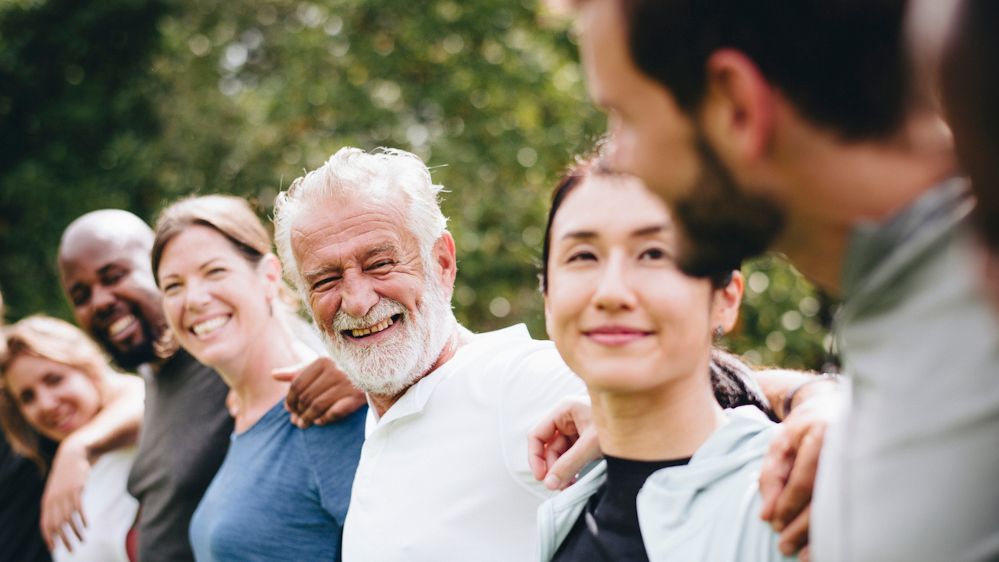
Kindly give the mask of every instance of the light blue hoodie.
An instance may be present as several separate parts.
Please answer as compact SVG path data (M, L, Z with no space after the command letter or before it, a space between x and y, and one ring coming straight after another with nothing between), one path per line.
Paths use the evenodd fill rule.
M782 555L777 546L779 537L759 516L762 504L757 481L763 458L777 427L752 405L724 411L728 421L711 435L694 454L688 465L660 469L648 478L636 498L641 532L650 561L689 562L759 562L796 560ZM601 462L569 489L542 504L538 511L540 560L550 560L582 512L588 500L606 480L606 464Z

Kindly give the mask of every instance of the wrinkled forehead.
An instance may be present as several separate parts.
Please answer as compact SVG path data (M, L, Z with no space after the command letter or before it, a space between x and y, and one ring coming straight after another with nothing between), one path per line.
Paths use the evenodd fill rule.
M404 201L392 199L373 198L369 200L328 200L314 205L300 213L291 228L291 238L293 251L297 254L306 248L310 249L327 244L341 244L355 240L365 239L375 235L387 236L403 239L416 238L406 212L406 205Z

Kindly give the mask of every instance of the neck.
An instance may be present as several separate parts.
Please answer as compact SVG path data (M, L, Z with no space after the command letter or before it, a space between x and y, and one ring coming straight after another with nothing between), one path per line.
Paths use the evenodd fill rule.
M631 460L655 461L690 457L724 421L724 415L712 392L710 378L705 369L703 376L689 377L685 380L671 382L661 388L650 391L625 393L607 392L590 389L594 420L597 428L601 448L605 454Z
M810 143L791 134L776 155L786 166L788 225L774 249L785 254L800 271L830 294L838 295L842 267L854 227L861 222L882 222L912 203L935 185L955 172L955 164L948 130L937 117L923 114L914 117L895 138L846 144L827 133L804 133L812 136ZM815 142L815 134L828 137Z
M413 385L435 371L452 358L459 349L470 341L473 335L469 330L459 324L455 323L455 329L445 344L441 352L431 367L416 379L408 386L394 395L380 395L369 393L368 398L369 404L375 411L380 419L409 389Z
M295 338L283 321L276 316L242 355L230 364L214 366L231 389L237 401L235 419L236 432L247 430L288 393L289 383L275 380L272 375L275 369L290 367L308 360L312 354L304 345Z

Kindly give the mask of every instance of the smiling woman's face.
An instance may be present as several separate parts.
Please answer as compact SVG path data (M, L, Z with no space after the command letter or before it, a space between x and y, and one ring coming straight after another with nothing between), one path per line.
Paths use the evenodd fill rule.
M674 260L677 242L673 224L664 203L633 178L592 175L565 197L552 222L548 265L548 287L545 299L547 331L566 361L593 391L629 393L657 389L688 376L706 376L714 326L731 326L739 299L726 298L723 290L715 291L708 280L692 278L680 272Z
M158 272L163 295L163 305L166 319L181 345L201 362L220 370L231 371L233 365L240 365L254 345L262 345L267 326L272 322L269 300L277 291L278 268L269 272L264 264L252 264L217 229L196 225L187 228L164 246Z
M59 442L92 419L102 407L100 393L93 381L79 369L45 358L27 354L22 354L12 361L5 372L8 390L27 422L37 431L49 439Z

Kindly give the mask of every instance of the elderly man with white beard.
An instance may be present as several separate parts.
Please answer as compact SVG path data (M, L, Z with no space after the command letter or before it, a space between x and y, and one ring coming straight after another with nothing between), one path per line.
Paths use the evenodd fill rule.
M527 462L526 435L531 426L562 397L585 391L549 342L532 340L523 324L486 334L474 334L457 323L449 304L456 272L455 246L436 198L441 186L433 185L427 168L416 156L392 149L370 154L345 147L318 169L295 181L276 201L275 236L287 272L305 300L333 356L355 384L368 394L370 409L364 445L344 531L343 560L529 560L535 555L535 511L550 492L534 480Z
M528 464L527 437L530 428L562 398L585 393L582 383L570 372L550 342L533 340L523 325L475 335L456 322L450 303L456 272L456 250L437 200L441 187L432 183L428 169L416 155L385 149L372 153L344 147L319 168L296 180L275 202L275 238L285 269L309 308L335 361L367 395L371 408L344 529L342 554L345 561L529 560L536 558L536 509L552 493L535 480ZM765 404L754 381L723 374L714 387L722 405Z

